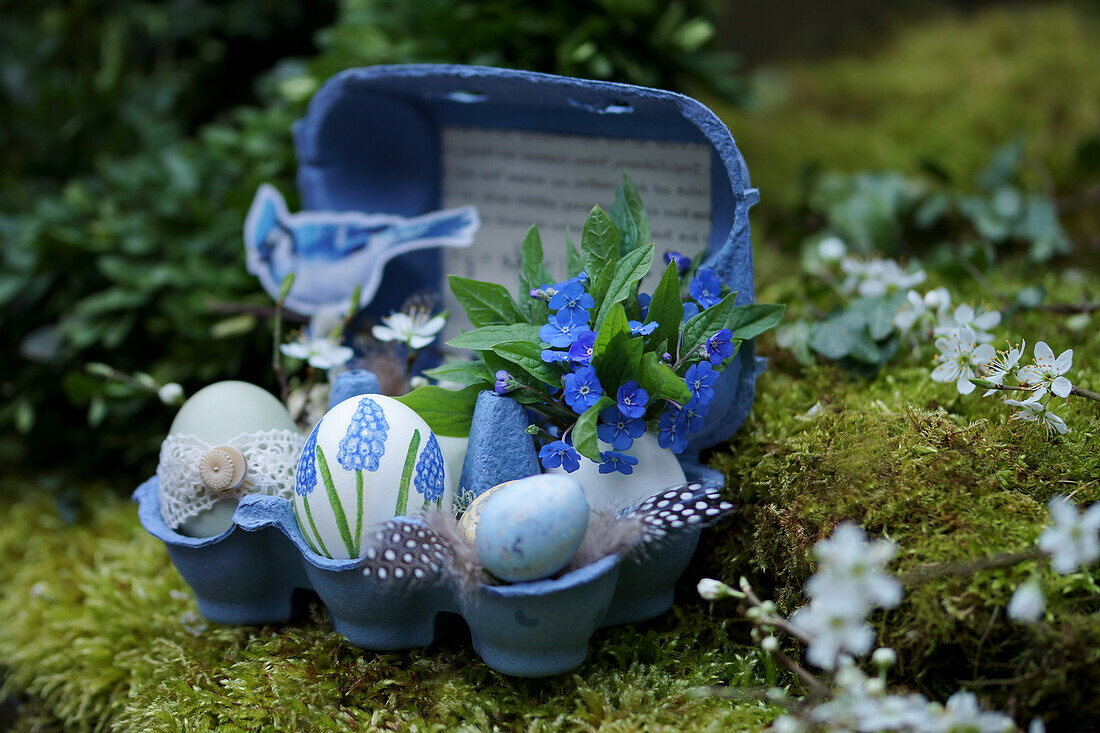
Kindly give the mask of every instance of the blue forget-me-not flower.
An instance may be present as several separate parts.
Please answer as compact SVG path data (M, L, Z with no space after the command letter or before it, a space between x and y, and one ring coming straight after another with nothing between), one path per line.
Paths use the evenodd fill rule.
M580 414L595 404L604 393L594 367L587 365L579 368L573 373L564 376L564 397L567 404L576 412Z
M601 461L599 468L599 473L604 474L615 472L619 472L625 475L629 475L633 473L633 466L638 465L638 458L621 453L612 451L600 452Z
M613 405L604 410L600 414L601 425L597 427L597 434L600 440L611 445L614 450L621 451L628 449L634 441L645 432L645 421L639 418L631 418L624 415Z
M620 386L617 395L618 410L629 418L640 418L644 415L649 398L648 392L638 385L637 381L631 380Z
M548 323L540 328L539 335L540 339L555 348L568 348L582 332L588 330L587 321L587 312L578 321L568 312L564 310L548 317Z
M561 440L557 440L544 445L539 453L539 459L545 468L552 468L561 467L567 472L576 471L579 467L579 455L575 448Z

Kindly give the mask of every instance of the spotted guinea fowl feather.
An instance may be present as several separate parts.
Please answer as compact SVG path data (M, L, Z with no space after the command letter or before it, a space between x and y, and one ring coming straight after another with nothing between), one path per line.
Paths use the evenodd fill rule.
M736 508L734 504L722 498L719 488L698 483L687 483L666 490L621 513L622 517L639 517L645 526L641 542L645 544L652 544L666 540L683 531L693 528L702 528L710 526L730 515Z
M454 556L454 550L449 542L433 529L421 522L404 518L394 518L382 524L369 540L364 556L363 573L368 577L383 581L402 581L410 583L428 582L440 579Z

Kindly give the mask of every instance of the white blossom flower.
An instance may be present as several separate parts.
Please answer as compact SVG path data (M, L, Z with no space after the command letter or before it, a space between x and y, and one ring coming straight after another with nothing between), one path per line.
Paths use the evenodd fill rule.
M834 669L841 654L864 655L874 643L874 632L863 619L868 609L865 600L856 594L836 593L813 598L810 604L797 610L791 617L791 623L810 638L805 658L812 664L822 669L830 670Z
M1029 422L1035 422L1042 426L1050 436L1057 434L1063 435L1069 432L1069 428L1063 419L1050 410L1037 396L1033 396L1023 401L1012 399L1006 399L1005 404L1020 408L1018 412L1014 413L1013 418Z
M184 393L182 386L174 382L169 382L160 387L157 391L158 397L163 404L171 406L179 404L183 401Z
M985 374L983 378L992 383L1003 386L1005 377L1013 373L1026 347L1026 341L1018 347L1011 347L1006 351L998 352L994 359L987 365ZM988 389L983 396L990 396L999 390L995 389Z
M975 386L969 379L982 375L995 354L994 348L988 344L978 345L972 327L962 326L941 337L934 342L941 353L937 358L941 363L933 370L931 377L934 381L942 383L955 382L960 394L966 395L975 391Z
M710 578L702 578L697 585L697 590L700 596L705 600L713 601L732 595L732 589L726 584L718 580Z
M279 347L283 354L289 357L307 361L314 368L325 370L330 370L345 364L353 357L354 353L352 349L327 338L311 338L304 334L299 340L283 344Z
M946 733L1009 733L1017 729L1011 718L1001 713L982 711L976 697L973 693L960 691L955 693L948 699L942 714L927 730L942 731Z
M372 335L380 341L396 341L404 343L413 349L423 348L432 342L445 324L447 318L442 314L432 317L429 311L419 309L415 309L410 312L395 312L386 317L382 318L382 325L375 325L372 329Z
M837 262L843 259L847 253L847 248L843 241L838 237L832 236L821 240L817 246L817 252L819 259L825 262Z
M801 722L798 718L792 715L782 715L773 722L769 729L775 733L803 733L807 729L805 724Z
M338 329L342 330L345 315L342 311L330 308L319 311L310 318L306 331L311 339L334 339Z
M885 570L885 565L896 555L896 544L886 540L870 542L862 529L853 523L846 522L838 526L830 538L822 540L815 544L813 552L819 563L818 571L806 582L806 592L812 598L834 594L855 595L862 599L868 606L891 608L901 602L902 588L899 582Z
M879 668L891 668L897 664L897 654L891 647L881 647L876 649L872 656L872 661L875 666Z
M947 336L962 326L971 328L978 343L990 343L994 337L989 331L1001 322L1001 313L997 311L988 311L984 309L977 311L968 304L961 304L951 313L946 313L941 317L940 324L933 330L936 336Z
M1100 503L1094 504L1083 512L1079 512L1075 505L1064 496L1057 496L1047 505L1055 524L1042 532L1036 545L1044 552L1051 556L1051 566L1058 573L1067 574L1075 571L1078 567L1095 562L1100 556Z
M1042 617L1045 610L1045 596L1038 580L1031 579L1020 585L1015 591L1007 607L1007 614L1010 620L1020 623L1034 623Z
M907 294L907 301L894 317L894 324L901 332L908 332L918 323L934 318L938 321L949 306L951 298L949 291L942 287L931 290L922 296L915 290L909 290Z
M907 290L921 284L926 278L926 273L922 270L904 271L896 260L888 259L877 259L864 262L850 257L845 257L841 262L841 268L848 276L841 288L848 293L858 292L860 296L870 298L880 297L888 293Z
M1048 390L1061 398L1068 397L1072 389L1072 383L1064 375L1072 368L1073 358L1073 349L1067 349L1055 359L1052 349L1045 342L1041 341L1036 343L1034 348L1035 364L1025 366L1018 370L1017 376L1021 383L1031 389L1036 397L1043 397Z

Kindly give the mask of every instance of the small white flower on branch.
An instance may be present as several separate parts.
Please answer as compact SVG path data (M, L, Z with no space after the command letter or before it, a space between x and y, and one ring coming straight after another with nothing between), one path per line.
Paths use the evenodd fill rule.
M984 375L986 368L995 356L995 349L989 344L978 345L973 329L969 326L961 326L936 340L935 344L941 353L936 359L941 362L933 371L931 376L934 381L942 383L955 382L959 393L965 395L972 393L976 388L970 379Z
M1023 401L1012 399L1006 399L1004 403L1019 408L1018 412L1014 413L1013 418L1028 422L1035 422L1043 427L1049 436L1056 434L1063 435L1070 431L1064 420L1053 412L1041 402L1039 397L1033 396Z
M169 382L160 387L157 391L158 397L163 404L170 406L182 404L184 396L184 392L182 386L174 382Z
M934 730L982 733L1010 733L1017 728L1012 719L1002 713L982 711L974 693L960 691L952 695L947 701L942 715L929 730Z
M847 247L841 239L835 236L831 236L821 240L817 246L817 252L819 259L825 262L837 262L843 259L847 253Z
M700 596L705 600L712 601L734 596L738 594L726 584L718 580L710 578L702 578L697 585L697 590Z
M1094 504L1082 513L1067 497L1057 496L1047 505L1055 525L1043 531L1037 542L1039 549L1051 556L1051 566L1057 573L1066 574L1073 572L1083 565L1091 564L1100 558L1100 503Z
M1056 359L1051 348L1044 341L1036 342L1034 349L1035 363L1018 369L1017 376L1022 385L1032 390L1035 397L1041 398L1049 391L1062 398L1068 397L1072 389L1072 383L1064 375L1073 367L1073 349L1064 350Z
M871 607L893 608L900 602L902 595L902 586L885 568L897 551L896 544L887 540L869 541L863 529L853 523L845 522L838 526L829 539L822 540L815 544L813 552L819 563L818 571L806 582L806 592L812 598L836 594L855 594Z
M892 292L905 291L918 285L926 279L926 273L922 270L904 271L896 260L888 259L877 259L864 262L850 257L845 257L841 262L841 269L848 276L842 286L843 290L848 293L858 292L861 297L876 298Z
M934 289L923 295L914 290L910 290L907 294L907 301L899 312L894 316L894 324L902 333L910 331L919 322L924 322L934 319L939 321L950 304L951 298L949 291L944 287Z
M1006 351L998 352L996 356L987 366L984 379L992 384L1004 385L1004 379L1014 371L1026 347L1026 341L1018 347L1011 347ZM983 396L989 396L999 391L992 388L985 392Z
M934 330L936 336L947 336L962 327L969 327L975 335L976 343L988 343L993 340L993 336L989 331L1000 323L1001 315L999 311L976 310L968 304L960 304L953 313L945 314L940 323Z
M1031 579L1020 585L1015 591L1007 607L1007 614L1010 619L1018 623L1028 624L1036 622L1042 617L1045 610L1045 596L1038 580Z
M314 368L327 371L343 365L353 357L354 353L352 349L327 338L310 338L304 334L299 340L282 344L280 348L281 352L288 357L307 361Z
M790 619L793 625L807 635L809 640L806 657L811 664L825 670L833 670L842 654L860 656L868 652L874 641L874 632L863 619L868 609L865 599L856 594L836 593L813 598L810 604L797 610Z
M445 325L446 317L443 313L432 317L429 311L414 308L411 312L396 312L382 319L382 325L375 325L372 329L372 335L380 341L394 341L407 344L411 349L420 349L430 344Z

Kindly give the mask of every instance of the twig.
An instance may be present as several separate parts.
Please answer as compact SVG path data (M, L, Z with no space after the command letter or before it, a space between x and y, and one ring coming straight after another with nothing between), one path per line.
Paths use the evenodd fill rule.
M288 376L282 364L280 348L282 340L282 328L284 305L285 299L293 285L295 276L292 272L283 280L273 314L273 334L272 365L280 387L280 394L281 402L285 405L289 396L289 381Z
M982 387L999 391L1014 391L1031 392L1034 390L1030 387L1011 385L1002 385L989 382L985 380L971 380ZM1086 398L1100 403L1100 393L1095 392L1076 386L1071 386L1070 395Z
M1044 554L1037 548L1030 548L1023 551L1001 553L974 560L928 566L916 569L900 577L901 583L905 586L919 585L925 582L947 576L968 575L981 571L1015 566L1026 561L1040 558Z
M1079 304L1041 304L1029 309L1058 314L1070 315L1075 314L1089 314L1100 310L1100 302L1084 302Z
M830 689L823 682L801 665L779 649L769 652L778 662L794 673L805 682L815 696L827 697L830 693ZM774 626L796 639L808 644L812 641L811 637L786 620L774 614L768 613L763 618L755 619L750 617L750 621L756 625ZM759 608L763 605L761 600L746 582L742 588L746 598L753 606Z

